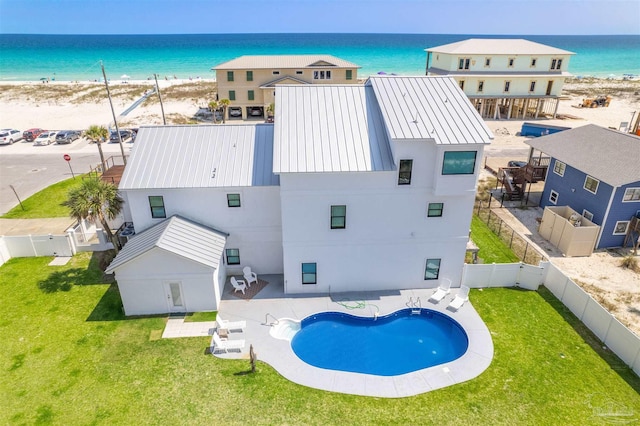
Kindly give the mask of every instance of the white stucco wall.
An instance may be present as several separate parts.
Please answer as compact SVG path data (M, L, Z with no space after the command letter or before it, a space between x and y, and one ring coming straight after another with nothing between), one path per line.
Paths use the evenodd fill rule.
M462 72L521 72L538 73L552 71L551 66L553 59L562 59L561 71L568 71L571 55L532 55L528 54L492 55L475 55L435 53L431 55L430 67L451 71L458 71L459 59L464 58L470 58L469 70L459 70ZM513 66L509 67L509 59L514 58ZM485 64L487 58L490 58L490 64L487 68ZM532 59L536 59L536 66L531 66ZM557 72L560 70L552 70Z
M200 264L180 257L160 249L155 248L117 269L115 276L121 295L126 315L143 315L165 313L170 312L170 300L166 285L170 282L180 282L185 312L217 310L219 301L214 286L215 269Z

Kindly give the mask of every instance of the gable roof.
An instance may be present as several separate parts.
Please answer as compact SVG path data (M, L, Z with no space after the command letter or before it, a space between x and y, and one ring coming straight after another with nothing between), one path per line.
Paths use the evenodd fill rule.
M207 227L179 216L173 216L131 238L110 264L105 272L110 273L127 263L155 248L158 248L209 267L218 268L228 234Z
M285 75L266 83L262 84L259 88L273 88L277 84L312 84L302 79L293 76L289 76Z
M470 55L477 54L484 54L513 55L517 54L544 55L572 55L576 53L523 39L484 39L472 38L465 40L425 49L425 51L430 52L449 54L466 54Z
M640 137L595 125L591 124L525 141L528 145L553 157L597 179L616 187L630 183L640 181Z
M326 67L345 68L360 68L358 65L330 55L245 55L212 67L212 70L254 69L293 69Z
M273 124L259 124L257 125L210 125L162 126L140 127L134 147L119 186L120 190L133 189L201 188L209 187L279 186L279 178L272 172L273 156Z
M372 88L351 84L339 85L277 85L276 90L277 107L275 111L274 140L274 173L301 172L360 172L394 170L393 158L379 108Z
M397 140L433 140L437 144L449 145L472 144L488 144L495 137L452 77L422 76L418 77L384 76L371 76L365 84L373 87L390 137Z

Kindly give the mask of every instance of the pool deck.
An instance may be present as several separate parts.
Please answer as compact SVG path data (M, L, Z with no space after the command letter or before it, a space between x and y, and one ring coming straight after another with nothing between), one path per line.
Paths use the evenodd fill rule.
M438 304L427 301L435 289L420 289L349 293L292 295L284 294L283 275L261 275L269 284L250 300L243 300L232 295L230 285L225 287L219 311L227 321L245 320L247 325L243 332L233 330L229 334L229 340L245 339L245 347L240 351L226 353L219 351L212 353L218 358L249 359L249 345L253 346L259 360L266 362L288 380L309 387L334 392L366 396L395 398L413 396L473 379L488 368L493 357L493 343L488 329L469 301L455 313L446 308L459 289L455 289ZM294 354L289 341L273 338L269 331L276 319L285 318L300 320L315 313L328 311L343 312L358 316L373 317L377 311L381 316L409 307L410 297L415 301L419 296L422 307L444 313L458 322L466 331L469 341L468 349L462 357L444 364L396 376L380 376L323 369L306 364Z

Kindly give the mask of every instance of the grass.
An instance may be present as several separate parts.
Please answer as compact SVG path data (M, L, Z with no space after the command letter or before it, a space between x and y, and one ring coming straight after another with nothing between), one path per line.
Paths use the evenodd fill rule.
M69 217L69 209L61 204L67 200L69 189L80 184L82 176L78 175L75 179L72 178L53 184L22 201L22 205L24 209L19 205L15 207L5 214L1 218L20 219L46 218L59 217Z
M476 215L473 215L471 225L471 237L473 241L479 248L478 256L485 263L508 263L519 262L519 259L499 237L488 228L486 224L479 219Z
M103 262L98 256L82 253L63 266L48 267L51 258L13 258L0 268L0 298L7 307L0 320L0 337L3 347L0 357L0 424L174 424L369 424L374 421L384 424L515 424L574 425L605 423L600 411L619 407L631 413L636 423L640 417L640 380L596 340L548 291L533 292L510 289L473 290L471 300L492 333L495 356L489 369L472 381L409 398L395 399L371 398L325 392L300 386L286 380L269 366L259 362L256 374L241 374L249 369L248 360L221 360L205 353L210 338L158 339L158 331L164 327L165 317L123 318L117 287L104 282L99 266Z

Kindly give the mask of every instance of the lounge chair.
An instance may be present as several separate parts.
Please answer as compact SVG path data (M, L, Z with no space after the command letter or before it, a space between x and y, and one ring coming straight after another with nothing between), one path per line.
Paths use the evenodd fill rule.
M212 339L211 346L211 352L214 353L217 351L222 350L226 353L229 350L236 350L240 351L245 345L245 339L235 340L224 340L219 336L217 332L214 332Z
M250 287L252 282L258 283L258 278L256 273L252 272L250 267L248 266L247 266L243 268L244 279L246 280L248 287Z
M236 278L232 276L230 280L232 285L234 288L234 293L238 291L242 291L243 294L245 294L245 290L247 287L246 282L243 280L236 280Z
M459 288L461 289L448 306L447 309L455 311L459 310L464 304L468 299L469 291L469 287L463 285Z
M223 320L220 315L219 312L216 317L216 321L219 329L232 330L239 330L237 329L243 330L246 326L246 321L242 320L238 321L231 321Z
M451 280L445 278L445 279L441 280L443 281L429 299L429 301L436 303L439 303L444 297L450 293Z

